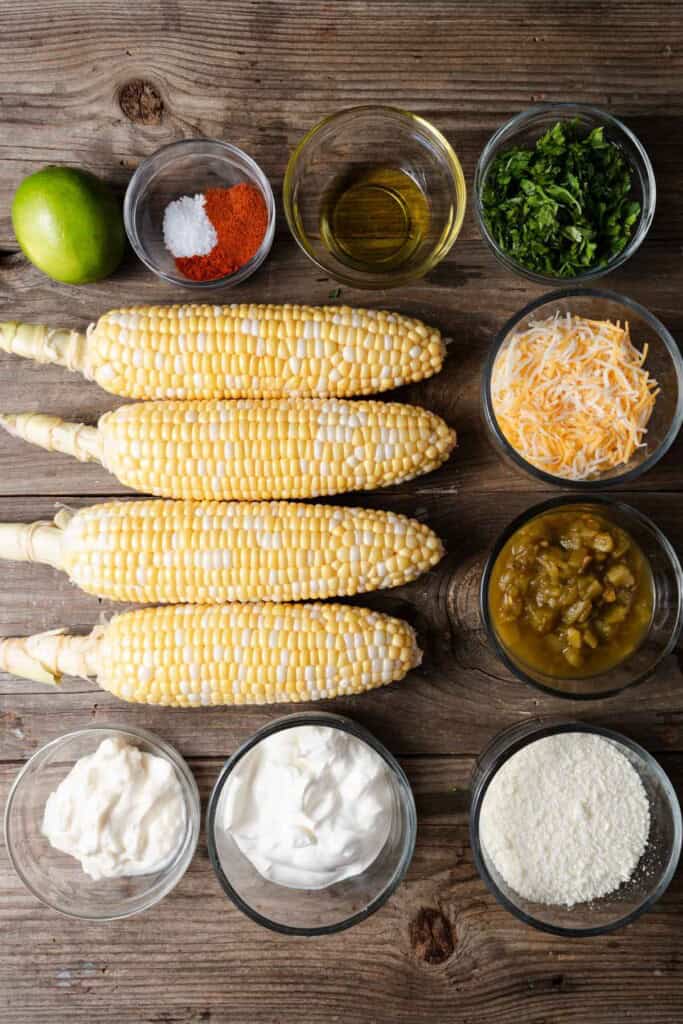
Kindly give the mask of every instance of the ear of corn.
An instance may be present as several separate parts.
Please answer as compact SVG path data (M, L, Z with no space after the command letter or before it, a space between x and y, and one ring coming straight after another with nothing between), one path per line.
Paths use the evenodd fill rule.
M0 323L0 349L45 363L56 363L80 372L114 394L141 399L201 399L214 398L341 397L375 393L430 376L441 369L445 349L439 332L414 319L388 312L351 309L347 307L313 307L294 305L235 304L227 306L194 305L121 309L105 314L86 334L14 322Z
M300 399L188 402L150 402L127 405L102 416L97 429L64 423L54 417L26 414L0 416L0 424L10 432L49 449L100 460L123 483L138 491L174 498L255 500L315 497L397 484L434 469L443 463L455 445L455 434L437 415L417 407L395 403L313 399Z
M331 604L243 604L215 606L172 606L139 610L116 616L107 626L97 627L89 637L72 637L57 631L26 638L10 638L0 641L0 669L42 682L59 683L62 674L96 676L100 687L127 701L182 707L298 702L359 693L401 679L422 658L412 628L402 621L361 608Z
M73 582L90 593L115 600L151 603L222 603L228 601L287 601L335 597L404 584L427 570L443 556L442 544L429 528L412 519L382 511L280 502L193 502L150 500L106 503L72 512L59 511L53 523L0 524L0 558L45 562L68 573Z

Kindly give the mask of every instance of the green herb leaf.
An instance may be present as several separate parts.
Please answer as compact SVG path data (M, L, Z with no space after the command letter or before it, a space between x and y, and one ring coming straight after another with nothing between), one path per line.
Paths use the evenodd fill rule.
M604 137L604 129L600 126L584 136L578 119L556 123L530 148L515 147L500 154L489 168L482 191L484 219L490 233L502 250L529 270L555 277L574 277L587 270L605 265L627 245L641 212L640 204L631 197L632 175L627 161L619 147Z

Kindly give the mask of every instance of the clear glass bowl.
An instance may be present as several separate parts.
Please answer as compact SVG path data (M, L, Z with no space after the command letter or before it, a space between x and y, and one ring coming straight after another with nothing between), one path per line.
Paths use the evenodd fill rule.
M190 769L174 748L144 729L94 726L58 737L38 750L21 769L10 791L5 812L5 842L12 865L29 891L46 905L67 916L97 921L106 921L132 916L156 904L176 886L189 866L197 845L201 817L199 796L196 783ZM172 763L182 788L186 809L186 831L176 855L163 869L152 874L95 881L84 873L78 860L53 848L40 830L46 801L80 757L93 753L102 741L109 737L122 737L145 752L165 758Z
M257 923L279 933L312 936L341 931L365 919L380 908L400 884L409 866L415 846L417 822L415 804L410 785L400 765L384 746L365 729L348 718L331 713L305 712L282 717L255 733L225 764L211 794L207 812L207 834L210 859L223 890L241 911ZM238 762L254 747L273 733L305 725L335 728L352 735L370 746L387 764L391 778L394 814L390 834L384 847L377 858L363 873L319 890L294 889L270 882L261 876L242 852L230 834L221 827L227 781Z
M425 275L445 257L460 233L466 205L465 179L457 156L445 137L425 119L403 110L387 106L360 106L344 110L321 121L303 138L290 157L283 185L284 210L291 232L299 245L315 264L338 281L350 286L365 289L394 287ZM428 200L430 215L428 231L406 261L393 268L375 271L355 267L331 252L321 237L321 216L331 185L360 167L386 165L402 169L417 183Z
M656 206L656 184L653 169L647 153L635 135L618 119L607 113L588 105L571 103L538 104L515 116L495 132L482 151L476 168L474 185L476 218L483 237L501 263L508 269L530 280L547 285L574 285L595 280L625 263L640 247L651 226ZM500 153L517 146L532 147L539 138L558 121L566 121L577 117L587 134L597 127L603 126L605 138L619 147L629 163L632 175L632 197L640 203L641 212L627 245L604 266L588 270L572 279L536 273L528 269L507 254L490 234L485 222L482 204L482 192L489 168Z
M255 272L268 255L274 238L276 214L275 201L269 181L255 161L236 146L216 140L198 138L177 141L159 149L141 163L130 180L124 199L124 224L130 242L137 255L150 270L169 283L190 289L203 290L234 286L245 280ZM247 181L259 189L267 206L268 224L262 243L253 258L232 274L210 281L192 281L179 272L172 256L165 246L162 231L164 210L168 203L183 195L194 195L215 187L228 187Z
M671 782L659 764L646 750L630 739L612 730L568 720L536 720L513 727L497 735L478 760L471 783L470 820L470 839L476 866L483 880L501 904L524 923L555 935L583 937L603 934L630 923L651 908L666 890L676 870L681 850L682 826L680 806ZM479 833L481 809L486 792L496 773L509 758L527 745L544 737L568 732L581 732L600 736L614 743L638 772L650 803L651 825L647 847L632 878L613 893L588 903L578 904L571 908L533 903L521 897L507 885L483 849Z
M495 338L482 372L481 399L484 424L492 444L508 463L545 484L568 487L587 493L605 486L630 483L653 467L674 443L683 422L683 357L676 342L665 326L643 306L617 293L606 290L569 288L546 294L531 302L505 324ZM530 464L508 442L498 424L493 406L491 390L492 373L497 356L509 344L511 337L534 320L542 320L558 312L630 324L631 341L640 351L646 343L648 351L645 367L658 382L660 389L647 429L644 446L636 450L629 462L590 479L577 481L555 476Z
M612 696L649 678L662 660L674 650L679 636L683 619L683 572L675 550L661 531L649 518L632 507L605 496L593 496L589 499L566 495L534 505L508 525L498 538L485 564L480 586L480 613L490 642L505 665L519 679L555 696L577 699L597 699ZM628 532L640 547L650 566L654 590L654 609L649 629L640 646L622 662L605 672L592 676L559 678L545 674L518 659L504 644L497 634L489 604L489 591L494 565L504 545L518 529L547 512L569 507L580 511L593 511Z

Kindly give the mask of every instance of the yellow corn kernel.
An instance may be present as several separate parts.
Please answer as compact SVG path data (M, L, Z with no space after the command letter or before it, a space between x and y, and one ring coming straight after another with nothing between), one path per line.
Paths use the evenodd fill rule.
M394 313L334 306L317 308L301 305L232 304L227 306L185 305L118 309L105 314L84 333L13 322L0 323L0 349L43 362L56 363L85 374L111 393L141 399L277 398L282 397L344 397L374 393L428 377L440 370L445 350L439 331L411 318Z
M152 402L125 406L103 416L99 424L102 461L121 481L136 490L176 498L261 500L281 498L306 498L397 484L438 467L449 455L455 443L455 435L440 418L422 408L395 403L353 402L332 399L211 402ZM191 457L176 454L176 446L187 443Z
M63 674L96 676L100 687L125 700L166 706L191 707L309 701L359 693L398 680L421 661L413 629L403 621L362 608L333 604L236 604L204 607L183 605L144 609L118 615L105 626L96 627L89 636L68 636L57 630L31 637L0 639L0 669L41 682L58 684Z
M421 523L396 514L374 510L281 502L207 502L151 500L103 503L72 513L61 509L53 523L0 524L0 558L45 562L66 571L73 582L88 592L114 600L153 603L222 603L226 601L290 601L328 598L402 585L426 571L442 558L443 548L435 534Z

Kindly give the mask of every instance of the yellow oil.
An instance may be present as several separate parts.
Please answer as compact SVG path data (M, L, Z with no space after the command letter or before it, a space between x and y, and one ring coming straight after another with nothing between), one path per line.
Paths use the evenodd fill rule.
M430 215L428 200L416 181L402 169L386 165L358 166L334 182L322 203L320 229L323 243L342 262L355 269L378 273L395 270L408 263L429 231Z

